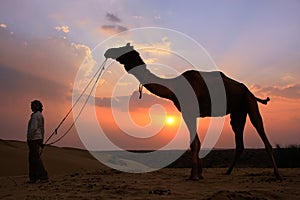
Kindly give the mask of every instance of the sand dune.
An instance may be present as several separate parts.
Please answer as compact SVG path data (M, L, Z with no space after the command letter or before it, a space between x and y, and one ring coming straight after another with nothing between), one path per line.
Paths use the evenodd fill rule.
M50 175L50 179L49 183L25 184L27 177L27 147L25 143L10 141L0 141L1 168L0 187L0 199L210 199L214 200L233 199L298 199L300 194L299 188L300 184L300 168L291 168L279 169L284 179L281 181L274 180L271 168L236 168L231 176L223 175L225 168L205 168L203 174L205 179L198 181L190 181L185 179L189 176L190 169L186 168L166 168L154 172L138 174L126 173L117 171L104 166L95 160L85 151L67 148L50 147L46 149L43 158Z
M72 148L62 148L56 147L48 146L44 148L42 156L45 166L49 174L62 174L70 172L76 172L81 169L90 170L92 169L105 168L101 163L96 160L86 151L81 150ZM0 147L1 165L0 176L5 176L24 175L28 173L28 161L27 163L28 155L28 150L26 142L0 140Z

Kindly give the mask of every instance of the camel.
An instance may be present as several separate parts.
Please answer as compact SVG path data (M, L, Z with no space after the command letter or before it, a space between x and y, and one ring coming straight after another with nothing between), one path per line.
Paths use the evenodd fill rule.
M236 162L244 150L243 133L247 115L248 115L252 124L255 128L264 144L266 150L271 160L274 170L274 175L278 180L280 177L273 153L272 147L266 135L257 102L267 104L270 98L262 99L255 97L245 85L228 77L220 71L204 72L193 70L186 71L177 77L167 79L158 77L147 69L145 63L142 59L137 51L128 42L125 46L117 48L111 48L106 51L104 55L107 59L110 58L115 60L124 65L125 70L129 73L135 76L146 89L155 95L172 101L177 109L181 112L184 121L189 131L190 137L190 145L192 160L192 165L190 177L191 180L198 180L203 178L202 173L202 162L199 156L200 147L201 143L197 134L196 119L199 117L213 117L230 115L230 123L235 136L235 154L233 160L225 174L231 174ZM212 112L210 96L206 82L213 82L218 76L223 82L225 90L225 95L226 105L225 112ZM183 93L188 90L188 87L191 87L194 94ZM196 96L196 104L193 103L193 98L187 98L194 95ZM183 79L190 84L183 85Z

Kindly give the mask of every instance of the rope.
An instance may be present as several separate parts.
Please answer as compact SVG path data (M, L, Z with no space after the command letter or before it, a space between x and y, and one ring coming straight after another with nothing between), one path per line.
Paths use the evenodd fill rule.
M142 84L146 82L145 81L149 73L149 69L148 72L145 73L144 76L140 82L139 87L139 99L143 98L142 97L142 92L144 85Z
M141 82L139 85L139 99L143 98L142 97L142 93L143 85Z
M106 58L94 75L82 92L73 105L69 110L65 116L58 125L53 132L48 138L44 144L43 146L50 145L56 143L62 139L68 134L75 124L81 114L89 99L94 89L104 70L107 59ZM97 77L87 97L78 114L71 125L63 135L54 141L48 144L47 144L50 139L55 135L57 134L58 130L70 114L79 101L82 97L96 76L97 76ZM42 152L41 150L41 152L40 155ZM97 75L98 73L98 76Z

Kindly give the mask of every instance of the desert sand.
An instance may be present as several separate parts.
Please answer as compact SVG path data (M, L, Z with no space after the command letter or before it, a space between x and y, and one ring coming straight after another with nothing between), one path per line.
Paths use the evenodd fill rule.
M271 168L235 168L232 175L224 175L226 168L205 168L203 172L204 180L194 181L187 180L190 172L190 168L166 168L153 172L139 174L125 173L107 167L97 161L85 151L71 148L46 147L43 156L44 163L49 173L50 179L48 183L25 184L28 178L27 173L28 168L27 159L27 147L25 142L7 141L0 140L0 153L1 157L0 174L0 199L217 199L295 199L299 199L300 193L300 168L279 168L283 178L281 181L274 179Z

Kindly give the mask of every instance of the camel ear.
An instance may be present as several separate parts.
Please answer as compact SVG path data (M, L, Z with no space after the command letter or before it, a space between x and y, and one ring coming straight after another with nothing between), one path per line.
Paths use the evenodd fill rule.
M126 47L132 49L133 49L133 45L132 47L129 42L128 44L127 42Z

